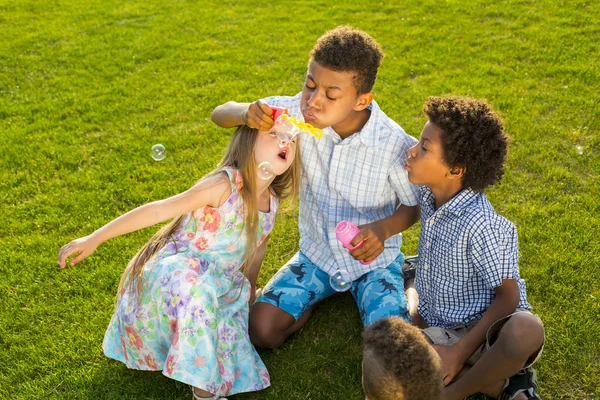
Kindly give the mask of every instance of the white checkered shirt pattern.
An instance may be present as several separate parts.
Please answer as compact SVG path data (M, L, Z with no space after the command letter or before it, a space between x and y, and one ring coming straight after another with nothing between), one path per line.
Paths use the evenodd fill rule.
M429 187L420 187L421 229L419 245L419 259L416 271L415 285L419 296L419 312L429 326L452 328L481 318L495 297L495 288L501 285L503 279L517 279L520 292L519 308L532 308L527 301L525 283L519 276L518 259L518 240L516 228L511 222L496 213L484 194L465 189L437 210L434 209L434 197Z
M392 215L400 204L411 206L418 204L418 187L410 183L403 168L408 149L417 141L404 132L401 127L383 113L373 100L371 107L371 115L363 129L344 140L331 128L323 129L324 136L319 140L307 133L300 138L300 148L303 170L300 197L299 228L300 232L300 250L316 265L331 276L337 269L346 269L354 280L373 269L386 267L398 256L402 238L400 233L386 240L383 253L371 264L363 265L354 259L335 237L335 226L344 219L359 225L369 223ZM265 99L269 105L288 108L290 115L302 120L300 93L296 97L276 96Z

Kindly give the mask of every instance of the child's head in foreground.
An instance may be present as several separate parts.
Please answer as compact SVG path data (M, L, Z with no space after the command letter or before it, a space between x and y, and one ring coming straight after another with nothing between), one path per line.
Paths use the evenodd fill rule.
M420 330L397 317L391 317L376 321L363 331L363 386L367 400L413 400L426 399L435 400L440 398L443 382L443 377L441 360Z
M363 31L347 26L340 26L327 32L319 38L310 53L307 74L301 100L303 114L305 121L317 127L334 126L346 120L353 111L362 111L370 104L373 98L371 91L375 82L379 65L383 57L383 53L377 42L369 35Z
M486 101L466 97L452 96L450 97L430 97L422 108L428 120L423 129L419 142L409 150L409 157L406 163L409 179L413 183L432 187L447 183L451 180L459 180L463 188L480 191L493 184L500 182L504 173L504 166L507 150L507 139L505 135L502 121Z

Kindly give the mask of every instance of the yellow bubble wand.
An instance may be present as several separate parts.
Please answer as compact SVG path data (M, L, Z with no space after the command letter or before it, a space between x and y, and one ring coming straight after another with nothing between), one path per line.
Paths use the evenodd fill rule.
M305 132L319 139L324 135L321 129L313 127L312 125L299 120L287 114L288 110L284 108L271 106L275 123L275 130L280 141L280 147L285 147L289 142L294 140L300 132Z

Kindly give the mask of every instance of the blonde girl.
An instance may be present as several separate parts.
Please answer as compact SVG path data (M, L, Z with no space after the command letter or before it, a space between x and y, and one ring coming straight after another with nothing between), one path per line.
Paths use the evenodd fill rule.
M195 399L218 399L225 395L262 389L270 385L268 372L249 340L247 327L249 306L266 247L266 239L272 229L280 199L296 195L300 171L297 143L291 142L282 148L275 132L255 130L243 125L236 130L219 166L188 190L170 198L143 205L115 219L90 235L72 241L60 249L57 263L64 269L71 255L70 265L76 264L91 254L102 243L112 238L174 218L171 222L158 231L136 254L125 269L118 288L116 308L104 338L103 347L106 356L123 362L130 368L144 370L161 370L166 376L191 385ZM258 164L265 161L273 165L274 175L266 180L258 177Z

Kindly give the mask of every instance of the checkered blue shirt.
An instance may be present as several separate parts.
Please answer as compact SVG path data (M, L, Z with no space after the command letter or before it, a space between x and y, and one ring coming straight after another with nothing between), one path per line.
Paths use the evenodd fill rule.
M404 132L401 127L383 113L374 100L371 105L371 115L363 129L344 140L331 128L323 129L324 136L319 140L307 133L300 138L300 148L303 170L300 197L299 228L300 232L300 249L311 261L328 274L333 274L338 268L347 270L354 280L371 270L388 266L399 254L402 238L400 233L386 240L383 253L371 264L363 265L354 259L336 238L335 227L340 221L347 220L359 225L368 223L391 216L400 204L411 206L418 203L418 187L410 183L403 168L407 150L417 141ZM288 108L290 115L302 120L300 93L294 97L282 96L266 98L268 105Z
M481 318L495 297L495 288L501 285L503 279L517 279L520 292L519 308L532 308L527 301L525 283L519 276L518 259L518 240L515 226L509 221L496 213L484 194L466 189L461 191L452 199L437 210L434 209L434 197L429 187L420 187L421 228L415 284L419 297L419 312L429 326L451 328Z

